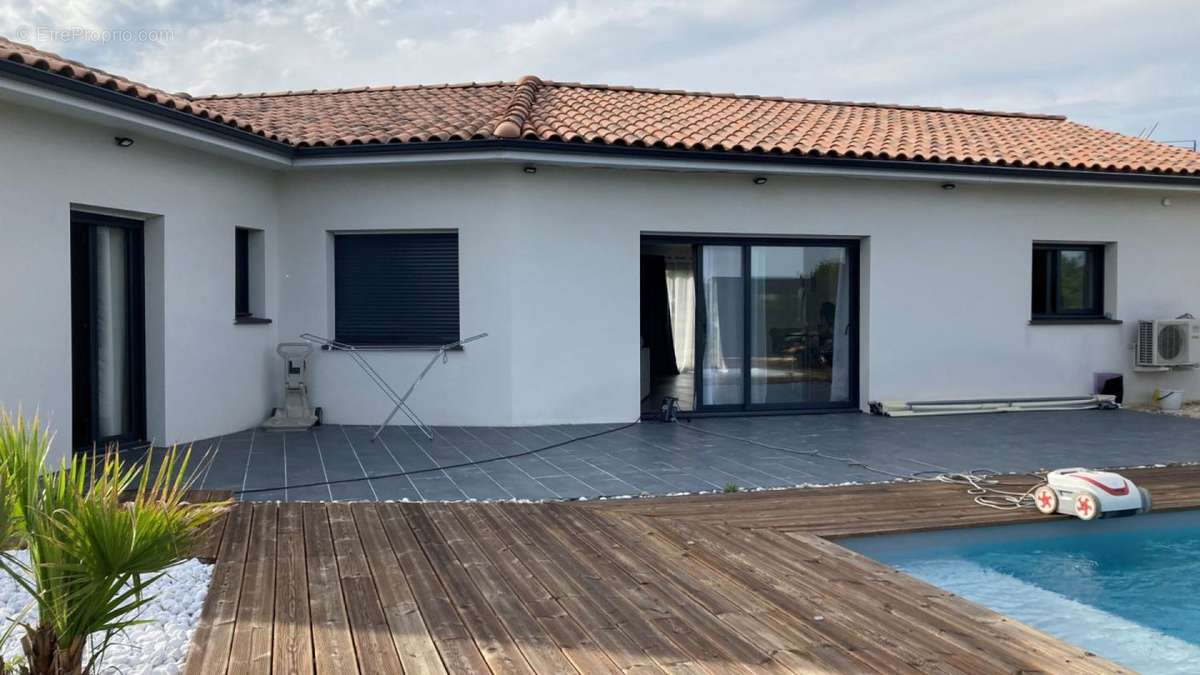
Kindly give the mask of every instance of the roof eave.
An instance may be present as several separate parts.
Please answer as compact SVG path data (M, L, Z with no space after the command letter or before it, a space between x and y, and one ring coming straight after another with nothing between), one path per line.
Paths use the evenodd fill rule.
M106 105L144 118L182 127L187 130L235 144L289 163L294 154L294 148L287 144L220 122L177 109L141 99L122 92L91 84L26 65L0 59L0 84L5 80L16 83L24 83L46 92L61 94L95 104ZM17 87L8 87L9 90L16 91Z
M177 125L227 149L240 147L277 168L327 166L346 164L384 164L391 157L409 164L477 153L505 153L493 158L519 160L518 154L545 159L551 155L579 157L582 161L555 161L561 164L597 164L684 170L733 171L760 170L769 173L827 173L934 179L1000 180L1142 187L1171 187L1175 189L1200 189L1200 175L1042 168L902 160L888 160L823 156L673 149L524 139L485 139L457 141L297 147L230 125L20 63L0 60L0 86L6 78L113 107L169 125Z
M556 155L578 157L581 161L550 161L559 164L588 164L589 160L610 159L605 164L619 164L635 168L668 168L673 164L683 171L694 170L787 173L875 174L879 177L905 176L925 180L948 179L1010 180L1024 182L1082 183L1100 185L1158 186L1200 190L1200 176L1194 175L1038 168L994 165L758 153L688 150L518 139L484 139L459 141L302 147L296 149L294 163L297 168L327 167L343 164L386 164L392 158L403 164L452 160L454 154L473 161L486 152L494 160L546 159Z

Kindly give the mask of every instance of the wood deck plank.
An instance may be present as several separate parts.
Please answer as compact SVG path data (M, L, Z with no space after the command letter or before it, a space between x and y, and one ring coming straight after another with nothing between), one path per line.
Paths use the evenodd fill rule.
M811 595L824 594L830 598L825 615L827 621L843 616L850 625L870 625L875 639L895 653L906 656L910 664L923 671L964 673L987 672L994 669L1014 671L1028 670L1026 662L1010 663L991 654L976 654L970 645L957 640L959 625L937 624L930 613L919 608L919 603L904 598L897 602L879 602L880 589L859 579L849 584L839 584L837 576L823 576L815 569L820 561L807 551L791 551L789 556L779 551L779 544L766 540L763 531L730 530L726 528L719 533L754 559L759 567L800 592Z
M619 673L625 670L603 651L596 640L577 621L567 609L537 579L536 575L501 540L496 533L487 527L480 516L481 509L464 505L448 505L447 509L459 522L464 538L470 538L501 575L514 597L522 602L580 673Z
M646 651L646 633L638 631L638 626L624 626L610 608L586 591L587 581L571 577L569 573L540 548L518 527L490 505L480 505L469 510L469 514L496 536L500 550L509 552L519 564L529 570L532 576L547 592L595 641L623 672L642 673L663 672ZM659 660L674 661L664 654L659 653ZM553 619L554 610L543 612Z
M357 503L351 506L355 522L388 626L405 674L439 674L447 672L423 618L404 569L398 561L374 503Z
M678 527L664 528L663 532L675 545L687 548L688 552L711 567L721 568L737 576L757 594L804 624L806 628L837 644L876 671L920 673L929 659L920 655L915 660L903 644L901 636L891 636L876 630L871 619L841 615L837 599L826 593L811 593L807 588L798 588L788 580L785 573L751 555L740 546L731 545L732 537L715 525L704 523L677 523Z
M448 672L488 672L489 668L481 652L462 619L416 538L398 503L377 504L377 511L395 555L411 587L414 598L423 620Z
M351 626L344 599L333 540L330 529L327 504L304 504L302 510L306 552L306 568L316 670L317 675L355 673L359 672Z
M446 543L461 563L462 567L517 645L535 672L548 672L569 673L577 670L545 628L529 611L512 590L499 571L466 533L456 517L443 504L429 504L423 509Z
M900 481L888 483L741 493L731 495L715 494L641 499L592 501L579 507L624 512L666 519L705 522L743 528L769 528L784 531L800 531L831 538L926 531L955 528L1040 522L1050 519L1031 509L1000 511L978 506L963 486L933 481ZM1200 508L1200 467L1193 465L1120 470L1123 475L1152 493L1155 512ZM1024 491L1036 483L1034 476L1021 474L999 476L999 487Z
M433 524L427 507L401 504L401 508L429 561L448 593L464 623L474 638L493 673L536 673L501 620L466 572L461 562Z
M688 664L661 664L673 668L682 667L707 672L723 673L745 671L745 665L731 661L724 650L703 638L686 620L684 614L667 602L663 594L649 584L643 583L590 546L581 546L579 540L561 528L561 523L551 517L546 509L519 505L506 511L515 521L546 543L548 551L560 552L579 561L580 571L573 574L599 579L599 588L592 588L593 594L612 596L618 621L635 622L650 628L686 655Z
M350 505L346 503L331 503L327 507L338 567L338 571L360 672L364 674L377 674L384 675L401 672L402 668L368 563Z
M303 514L301 504L281 504L278 511L276 549L274 615L275 619L273 640L272 669L274 673L285 675L312 675L315 670L312 629L309 601Z
M863 672L869 669L866 664L853 658L818 634L804 631L799 622L756 594L752 588L742 583L737 575L728 575L724 569L709 567L684 550L665 540L656 531L658 522L635 516L617 519L613 526L618 530L639 533L643 536L622 536L621 539L630 550L644 560L659 560L661 570L675 579L692 585L694 597L718 618L744 635L769 649L773 657L796 672ZM595 511L580 509L581 516L587 518L604 517Z
M253 515L243 579L243 586L239 603L229 664L229 672L255 675L270 675L272 668L276 563L276 532L278 507L271 503L259 503L252 506Z
M616 531L609 519L596 519L584 520L578 510L568 507L558 507L548 511L572 535L585 542L632 578L655 598L662 606L671 608L697 640L716 648L721 661L757 672L791 672L781 661L773 660L770 654L721 623L695 596L704 594L698 587L700 580L673 577L666 569L666 562L656 557L637 558L628 551L629 533ZM729 606L724 611L734 612L736 606Z
M242 587L253 512L250 505L242 504L234 507L228 514L209 588L191 644L185 666L185 675L223 675L227 672Z
M956 595L903 573L822 538L811 535L782 535L772 532L768 536L777 539L784 537L797 540L817 551L822 551L833 561L829 576L848 575L859 583L879 579L885 583L872 585L873 591L880 594L880 598L897 599L902 602L919 602L920 606L947 618L952 631L990 639L984 640L984 651L990 655L1009 655L1015 663L1031 656L1042 665L1051 660L1060 662L1053 670L1089 673L1111 673L1111 665L1085 650L1063 642L981 606L966 602ZM831 565L818 559L814 565Z
M623 631L629 639L628 645L639 649L665 671L680 673L696 672L704 669L689 653L670 638L669 633L657 619L664 617L662 613L652 609L648 611L609 584L603 571L595 566L592 553L561 546L558 542L546 536L536 524L527 519L522 506L491 507L487 510L498 522L505 523L539 554L549 560L553 568L551 574L543 578L562 583L567 588L562 592L576 596L602 611L605 621Z
M184 670L188 675L369 673L732 672L737 671L983 673L1043 671L1096 675L1123 672L1119 666L844 548L832 540L840 537L1042 521L1049 519L1030 510L1003 512L976 506L960 486L930 481L740 494L582 503L516 504L238 504L197 538L196 555L216 557L213 579ZM1200 466L1124 470L1126 476L1152 491L1157 511L1200 507ZM1003 477L1008 487L1028 488L1033 478Z

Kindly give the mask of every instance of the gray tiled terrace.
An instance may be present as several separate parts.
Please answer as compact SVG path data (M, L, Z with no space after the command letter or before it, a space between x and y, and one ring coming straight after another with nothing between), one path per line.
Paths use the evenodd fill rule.
M327 425L309 431L280 433L249 430L195 443L196 452L212 449L213 459L198 488L235 490L246 500L420 500L565 499L720 490L728 484L752 488L885 480L922 471L963 471L984 468L999 472L1017 472L1074 465L1101 467L1200 461L1200 420L1123 411L1041 412L896 419L847 414L702 419L674 424L644 422L621 430L617 424L507 428L483 427L435 427L432 442L410 427L388 427L378 442L371 442L372 427ZM494 459L576 439L572 443L511 459ZM823 455L795 454L764 445ZM488 459L495 460L474 466L454 466ZM725 436L702 434L693 429L715 432Z

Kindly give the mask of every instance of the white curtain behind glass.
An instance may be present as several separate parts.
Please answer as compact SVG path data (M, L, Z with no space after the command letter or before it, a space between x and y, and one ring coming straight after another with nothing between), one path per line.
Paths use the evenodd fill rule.
M741 360L744 342L742 253L740 246L703 246L702 261L705 307L705 350L702 363L703 403L707 405L740 404L743 399Z
M751 337L753 341L751 347L752 358L749 366L751 370L751 401L757 403L766 402L769 388L771 345L767 325L768 321L767 312L767 285L771 275L768 269L768 259L776 253L775 249L755 246L751 250ZM786 250L785 255L800 251L800 249Z
M850 343L849 328L851 317L849 266L848 262L844 257L839 267L836 307L833 330L834 334L831 397L831 401L848 401L850 396Z
M97 386L97 437L115 436L126 431L125 424L129 403L127 396L128 388L127 339L127 286L126 231L120 228L100 227L95 230L96 302L95 314Z
M677 369L681 372L691 370L694 366L695 324L695 283L691 260L675 260L668 258L666 265L666 281L674 350Z

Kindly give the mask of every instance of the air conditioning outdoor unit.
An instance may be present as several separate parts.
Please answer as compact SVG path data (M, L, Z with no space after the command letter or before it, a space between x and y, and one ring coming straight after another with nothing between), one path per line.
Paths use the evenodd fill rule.
M1200 351L1200 321L1188 319L1175 319L1171 320L1139 321L1138 326L1136 359L1138 367L1173 367L1196 366Z

